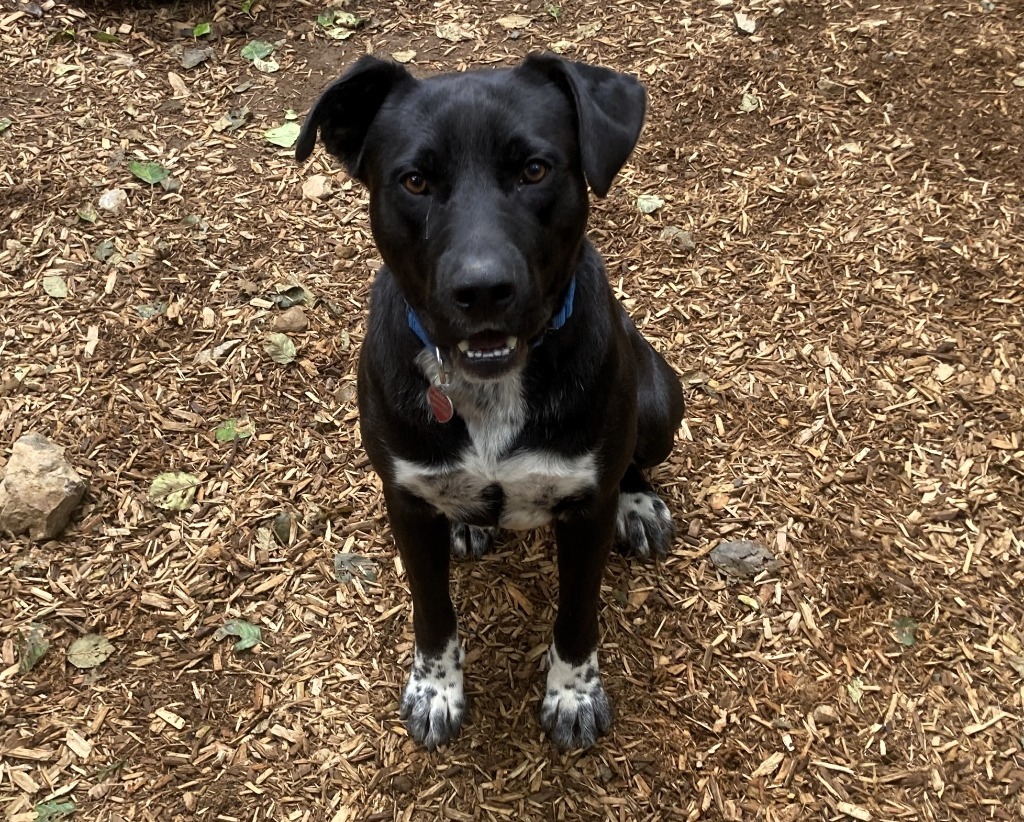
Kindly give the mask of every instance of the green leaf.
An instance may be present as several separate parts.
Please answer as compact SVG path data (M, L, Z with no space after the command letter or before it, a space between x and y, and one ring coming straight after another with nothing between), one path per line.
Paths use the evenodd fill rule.
M167 309L167 301L159 300L152 303L135 306L134 309L139 316L144 319L149 319L165 313Z
M747 92L742 95L740 106L740 111L746 113L757 111L759 107L759 102L757 94L752 92Z
M239 637L239 641L235 643L233 647L235 651L244 651L254 647L262 642L261 628L244 620L238 619L230 619L212 635L215 641L220 641L229 636Z
M287 109L284 114L285 120L289 121L298 120L298 114L295 110L291 109Z
M13 121L9 118L5 117L0 117L0 134L7 130L13 125Z
M919 625L912 618L905 616L893 619L892 626L895 637L900 644L906 647L910 647L916 644L916 631Z
M270 333L267 338L264 347L271 359L280 364L285 365L291 363L296 358L296 348L293 341L285 334L281 333Z
M272 54L274 50L274 46L264 41L256 40L248 43L241 49L241 56L246 59L252 61L265 58Z
M276 72L280 69L280 65L278 63L273 57L266 58L268 59L257 58L253 60L253 66L259 71L266 73L272 73Z
M19 668L22 673L27 673L44 657L49 648L49 643L44 635L42 626L30 622L27 628L19 654Z
M198 478L193 475L182 472L165 472L158 475L153 481L150 487L149 494L150 501L159 508L172 511L180 511L185 510L193 504L196 490L200 482Z
M855 704L859 703L865 691L864 686L865 684L859 676L847 683L847 691L850 698Z
M54 274L44 275L42 283L43 289L46 294L57 299L65 299L68 295L68 290L66 281L63 275Z
M95 31L93 34L95 39L101 42L110 44L119 43L119 39L116 35L103 31Z
M356 573L370 582L377 582L377 576L373 562L369 558L357 554L341 552L335 555L334 562L335 578L341 582L349 582Z
M215 437L218 442L222 443L231 442L235 440L248 438L252 436L254 432L253 428L250 422L244 420L228 419L223 422L215 431Z
M93 258L101 262L105 262L111 258L115 252L114 242L112 238L107 238L97 245L92 254Z
M301 128L297 122L287 122L279 126L270 129L264 132L265 139L272 144L286 148L291 148L297 140Z
M336 40L346 40L355 34L355 29L339 26L326 29L324 33L328 38Z
M129 169L135 177L151 185L157 184L168 177L170 172L160 164L155 162L151 162L145 163L133 160L129 165Z
M98 220L98 214L94 206L90 203L86 203L79 208L77 212L79 218L85 222L94 223Z
M249 14L253 4L254 0L244 0L241 4L241 10L243 14Z
M247 106L243 106L240 108L231 110L212 125L213 130L219 133L225 131L233 131L243 126L252 115Z
M67 657L68 662L80 669L88 669L95 668L103 662L113 653L114 649L110 642L103 636L98 634L87 634L75 640L68 648Z
M652 214L663 206L665 201L662 198L655 195L641 195L637 197L637 205L640 211L645 214Z
M329 8L320 13L317 17L317 23L323 28L328 28L332 26L335 20L335 11Z
M70 799L57 799L44 802L35 806L36 822L51 822L54 820L61 819L75 813L76 809L74 801Z
M211 31L211 26L209 22L203 22L196 25L193 30L193 36L197 38L209 34Z

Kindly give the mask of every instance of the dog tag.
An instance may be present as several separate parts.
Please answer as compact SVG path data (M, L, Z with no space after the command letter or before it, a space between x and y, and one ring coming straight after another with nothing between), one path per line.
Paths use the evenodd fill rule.
M446 423L450 421L454 414L454 409L450 398L438 386L432 385L427 389L427 397L430 408L436 420L440 423Z

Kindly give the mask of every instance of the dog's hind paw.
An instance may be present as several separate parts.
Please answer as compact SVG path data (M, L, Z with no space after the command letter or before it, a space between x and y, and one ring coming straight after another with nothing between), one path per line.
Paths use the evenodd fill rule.
M451 554L459 558L464 558L470 555L476 558L482 557L490 548L493 542L495 527L480 527L454 521L451 525Z
M674 536L674 527L670 513L664 502L652 491L620 492L616 524L616 537L619 544L626 552L632 552L642 558L662 557L667 554Z
M402 698L400 715L411 737L417 742L432 750L451 741L459 733L465 713L465 701L462 666L464 655L457 638L452 638L445 649L439 656L427 657L416 650L412 670Z
M549 669L547 677L546 693L541 707L541 724L558 747L564 750L589 747L611 727L613 718L611 705L602 684L598 666L596 650L582 665L573 665L561 660L552 645L549 655Z

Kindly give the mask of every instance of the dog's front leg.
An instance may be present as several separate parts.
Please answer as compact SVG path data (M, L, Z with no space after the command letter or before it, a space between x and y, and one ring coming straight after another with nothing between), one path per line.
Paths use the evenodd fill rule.
M612 709L601 680L597 653L600 586L615 527L616 500L614 496L594 506L590 515L570 518L556 523L559 575L559 606L554 628L554 640L550 650L546 689L541 712L541 722L555 743L562 749L588 747L612 726Z
M385 495L390 523L407 574L413 602L413 623L415 639L414 659L401 704L401 716L411 737L431 750L450 741L460 730L465 710L462 663L464 656L458 637L456 616L449 592L449 524L446 518L429 509L423 502L404 492L386 490Z

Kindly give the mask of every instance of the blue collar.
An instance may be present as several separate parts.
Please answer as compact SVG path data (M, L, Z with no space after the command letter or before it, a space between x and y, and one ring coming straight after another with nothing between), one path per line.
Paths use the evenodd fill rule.
M535 347L540 344L545 334L549 331L556 331L563 327L573 312L576 284L575 274L570 281L564 302L561 308L552 318L544 332L531 344ZM412 308L407 303L407 321L409 327L426 347L434 349L435 345L428 336L418 316Z

